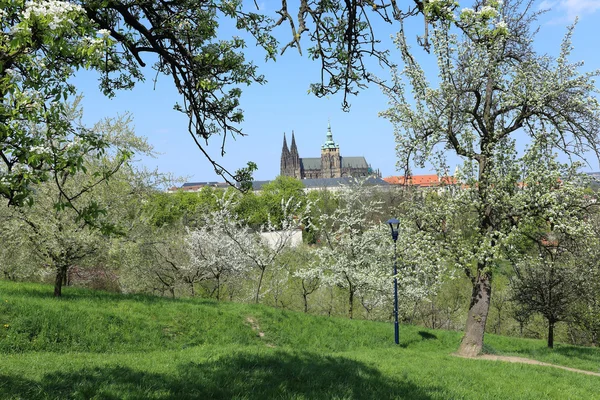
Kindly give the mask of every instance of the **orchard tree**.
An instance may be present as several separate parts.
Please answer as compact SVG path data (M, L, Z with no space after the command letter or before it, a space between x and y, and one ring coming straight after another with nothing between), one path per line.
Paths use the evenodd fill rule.
M285 253L285 260L290 267L290 284L299 286L303 303L303 309L304 313L308 313L309 309L309 297L321 287L321 280L319 276L315 276L310 267L314 257L313 253L308 248L304 246Z
M186 249L189 254L189 263L183 267L183 275L194 278L189 283L205 281L212 282L212 287L209 291L210 297L214 295L217 300L221 300L223 288L231 279L243 279L246 269L239 249L231 235L249 234L236 218L232 217L229 207L230 203L224 203L223 206L205 216L200 228L189 230L185 238Z
M512 281L514 299L526 313L539 313L548 321L548 347L552 348L554 344L554 328L556 323L571 318L573 305L585 297L582 289L585 281L593 274L593 266L579 260L578 254L591 252L597 246L591 218L595 202L586 192L587 180L576 173L580 163L559 164L545 138L540 137L534 141L523 157L522 186L513 199L512 221L514 229L506 236L507 255L516 271Z
M182 293L189 293L195 282L194 276L188 276L181 271L190 261L184 244L185 232L184 226L168 226L156 227L148 220L148 216L143 213L136 223L135 229L122 236L112 239L112 244L110 250L110 263L119 270L119 284L123 292L143 292L164 295L169 295L174 298ZM191 285L188 277L192 280Z
M460 265L472 282L472 293L464 336L459 349L459 354L472 356L481 353L491 296L493 271L503 258L503 239L513 223L511 198L518 189L519 175L511 171L517 158L517 137L533 140L543 137L543 145L568 156L584 158L589 150L595 155L599 144L600 107L594 95L597 91L593 79L599 72L580 73L581 62L569 63L573 27L569 27L557 58L537 54L533 47L534 34L529 29L536 19L532 1L511 1L504 4L495 0L476 2L474 8L463 8L457 18L444 18L432 21L431 45L438 62L437 87L432 87L413 55L402 30L397 34L396 42L406 67L401 71L394 71L394 85L386 90L392 107L383 113L395 126L399 167L409 173L413 162L420 167L431 161L442 175L448 171L446 156L449 152L465 161L458 174L465 186L462 196L469 200L475 221L471 245L465 249L466 258ZM407 80L411 91L405 90Z
M513 300L520 305L528 313L538 313L546 319L548 328L547 345L550 349L554 347L554 328L558 322L568 320L571 316L573 306L581 296L578 292L584 277L572 265L574 260L563 253L565 250L558 239L552 239L555 241L550 245L538 245L539 254L524 258L515 267L516 274L512 281L512 287L514 292Z
M592 258L587 258L581 261L590 265L590 273L582 278L582 287L578 288L579 290L583 289L583 296L580 297L573 308L572 312L573 320L588 336L588 343L595 347L600 346L600 264L596 253Z
M117 180L111 184L112 193L105 184L107 174L114 177L124 166L124 159L120 155L122 151L130 154L133 150L150 155L150 149L144 140L137 138L129 128L129 121L124 117L97 123L92 130L97 134L102 134L107 142L112 144L111 152L99 158L96 153L84 154L80 169L61 171L59 186L49 182L36 185L33 205L28 207L10 207L11 217L21 222L21 226L41 264L49 265L55 273L54 295L59 298L62 294L62 286L66 282L69 269L74 266L83 263L107 249L109 244L107 239L112 235L126 234L125 216L120 213L124 208L122 203L131 201L131 186L122 191L116 190ZM68 201L69 207L60 208Z
M365 180L360 180L351 185L344 186L336 194L339 206L330 213L321 215L318 222L321 245L314 250L315 259L310 268L296 272L296 276L305 280L319 280L325 285L342 288L347 294L348 317L353 318L355 301L360 299L365 308L372 309L391 302L393 275L391 268L392 262L392 243L388 226L382 222L381 203L374 198L371 188L365 185ZM405 220L400 230L401 235L398 239L399 261L398 282L405 299L422 299L429 289L434 290L437 281L440 262L439 251L431 246L432 242L427 240L429 234L417 232L411 224Z
M253 231L234 211L238 206L236 197L232 194L225 193L218 201L219 209L208 214L201 229L188 233L187 244L191 259L188 269L195 272L198 276L208 276L218 281L215 283L220 286L220 279L229 275L242 273L246 276L250 276L249 272L255 270L258 274L254 296L254 301L258 304L261 294L261 290L267 269L279 267L281 255L291 246L292 238L298 231L301 222L309 211L310 206L296 201L293 197L280 202L281 216L275 224L269 217L266 224L262 225L258 231Z
M315 259L310 269L296 272L296 276L304 280L319 279L327 286L342 288L347 294L347 311L350 318L354 317L354 305L358 295L373 295L381 297L387 293L378 291L384 288L384 281L389 281L389 271L385 269L385 261L389 259L390 247L386 237L386 232L379 222L379 203L371 200L363 180L351 185L342 187L336 194L339 199L339 207L330 213L320 215L317 223L319 227L322 245L314 250Z

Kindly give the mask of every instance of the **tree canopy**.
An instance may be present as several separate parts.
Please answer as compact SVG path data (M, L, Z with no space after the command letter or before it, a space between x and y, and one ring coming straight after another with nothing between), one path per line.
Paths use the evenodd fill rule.
M600 145L600 105L594 94L598 92L593 80L600 72L580 73L581 63L571 63L569 59L573 26L568 29L557 58L538 54L533 47L534 33L530 30L538 15L532 11L533 1L511 1L504 4L495 0L476 3L474 8L462 9L457 19L448 18L432 21L431 45L438 64L438 86L432 88L424 71L413 56L405 38L405 32L401 30L396 39L405 67L394 72L394 86L387 90L392 107L383 113L395 126L399 167L409 173L413 163L421 167L428 163L434 164L442 176L448 173L447 153L453 153L464 161L456 176L465 189L450 202L464 213L475 217L470 225L471 241L467 246L454 246L454 252L464 249L458 260L473 284L472 298L464 338L459 351L468 356L481 352L486 319L488 314L493 270L504 257L503 247L514 227L528 215L537 214L546 207L558 218L561 205L557 202L542 205L539 198L564 189L556 185L536 186L540 191L526 200L521 194L522 182L528 172L536 172L536 178L547 174L557 180L555 173L544 162L557 151L570 158L584 159L590 151L595 153ZM517 138L528 138L529 150L523 155L518 146L526 145Z

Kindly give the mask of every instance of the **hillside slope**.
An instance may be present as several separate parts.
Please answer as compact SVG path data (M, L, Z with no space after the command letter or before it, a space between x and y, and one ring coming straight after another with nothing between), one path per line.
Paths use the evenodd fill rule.
M0 398L47 399L232 399L264 399L269 398L304 399L392 399L457 399L512 398L600 399L600 378L547 367L457 358L451 355L458 345L461 333L401 326L399 347L393 344L392 324L313 316L260 306L218 302L199 299L167 299L149 296L129 296L67 288L63 299L52 299L50 287L41 285L0 282ZM600 350L559 345L554 351L545 350L543 341L526 340L487 335L487 349L494 354L511 354L598 372L600 368Z

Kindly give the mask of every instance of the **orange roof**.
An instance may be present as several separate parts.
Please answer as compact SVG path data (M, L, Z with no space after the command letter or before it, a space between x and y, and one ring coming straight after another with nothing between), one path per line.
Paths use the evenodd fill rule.
M452 177L447 176L440 179L437 175L415 175L407 177L401 176L391 176L382 179L392 185L412 185L422 187L426 187L439 186L443 184L455 184L456 180Z

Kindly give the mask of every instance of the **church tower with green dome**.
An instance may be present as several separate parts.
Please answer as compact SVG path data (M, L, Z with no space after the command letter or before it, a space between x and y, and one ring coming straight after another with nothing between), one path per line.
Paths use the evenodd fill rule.
M321 164L322 178L330 178L341 177L341 160L339 146L333 140L330 123L328 123L328 128L325 143L321 147Z

